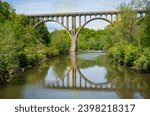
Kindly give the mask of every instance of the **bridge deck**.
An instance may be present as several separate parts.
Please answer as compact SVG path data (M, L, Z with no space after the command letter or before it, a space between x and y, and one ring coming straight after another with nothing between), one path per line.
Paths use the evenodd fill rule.
M50 13L36 14L26 14L26 16L33 17L48 17L63 16L75 16L88 15L92 15L96 14L94 15L101 14L108 14L106 15L113 14L117 14L120 12L117 10L112 10L108 11L98 11L84 12L73 12L59 13ZM141 10L136 11L139 13L143 13L145 11Z

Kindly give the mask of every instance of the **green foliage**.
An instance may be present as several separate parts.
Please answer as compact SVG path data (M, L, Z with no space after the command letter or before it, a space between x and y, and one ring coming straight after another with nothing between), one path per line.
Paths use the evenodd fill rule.
M132 2L128 4L122 4L119 8L119 10L121 13L119 17L119 21L116 21L114 27L107 29L109 30L111 29L115 31L117 33L112 34L112 37L116 37L116 41L117 40L113 46L109 48L109 54L112 58L113 60L125 65L132 67L149 72L150 72L150 48L149 50L150 44L150 21L150 2L145 2L144 6L147 12L147 13L144 19L138 24L136 24L136 13L135 8L141 6L141 4L139 5L140 2L135 0L137 2ZM138 2L138 6L137 4Z
M47 51L47 55L48 57L53 56L58 56L59 54L59 47L58 49L54 46L50 46L52 47L49 47Z
M39 61L44 60L42 59L46 58L46 50L45 46L41 44L37 44L36 46L32 46L26 47L24 50L24 52L26 55L25 59L26 57L25 61L26 59L28 63L27 65L34 65Z
M110 37L109 31L107 29L103 30L98 30L98 31L86 28L83 28L78 38L77 43L77 48L80 50L106 50L111 46L112 46L113 39L111 38Z
M18 65L18 60L17 62L16 52L17 48L16 45L15 36L12 30L12 27L7 23L3 25L0 24L0 71L7 70L12 69L10 68L17 67Z
M140 68L138 69L143 70L149 72L150 72L150 47L148 48L144 48L140 55L139 56L134 62L134 66Z
M4 21L9 19L9 17L11 8L9 4L6 2L0 2L0 23L6 22Z
M141 26L143 29L143 36L141 38L141 43L142 47L149 47L150 45L150 1L146 0L145 1L145 9L147 13L147 14L144 18L144 20L141 25Z
M49 45L50 49L49 47L49 55L54 55L55 56L59 54L62 54L68 51L69 51L71 43L69 42L71 42L70 38L68 34L65 30L62 30L53 32L50 34L51 38L50 40L51 42Z
M18 15L15 13L13 8L6 2L0 2L0 83L5 81L6 83L9 79L9 74L18 69L19 68L24 68L30 66L32 66L45 59L46 57L60 55L58 54L62 54L70 49L70 38L66 32L67 31L58 31L51 33L49 33L45 24L43 24L39 25L37 29L34 29L34 28L30 26L30 22L28 18L24 15Z
M7 23L3 25L1 23L0 26L0 83L4 83L8 81L9 79L8 77L9 73L8 71L12 69L13 67L14 69L18 67L18 63L19 63L17 59L16 52L17 51L16 46L15 36L12 30L12 27L8 24Z
M42 43L48 45L50 43L49 34L49 33L45 24L40 24L42 25L39 25L36 31L37 37Z
M138 47L131 45L128 45L124 46L124 63L129 66L133 66L134 61L140 56L138 56L140 52L140 51Z
M124 62L124 46L123 46L120 44L116 44L115 46L110 48L108 51L109 54L112 59L113 57L113 60L121 64L125 63Z
M12 7L6 2L0 2L0 83L6 82L10 79L8 77L11 71L20 68L24 68L30 65L31 66L41 61L47 57L52 56L56 56L60 54L63 54L69 51L71 43L70 38L65 30L56 31L51 33L49 33L45 24L38 25L37 30L30 26L28 17L21 15L17 15ZM119 8L120 13L118 21L114 22L114 26L109 25L103 30L98 30L96 31L91 29L83 28L78 38L77 43L77 48L80 50L107 50L112 59L117 62L128 66L137 68L145 71L150 72L150 12L150 1L145 0L144 5L145 9L147 13L145 17L140 23L136 24L137 19L136 16L137 13L135 9L142 6L138 0L133 0L135 1L128 4L121 4Z
M114 26L116 33L116 39L118 39L120 41L126 41L130 43L132 43L134 40L135 34L137 30L135 29L137 29L136 26L137 28L136 21L136 16L137 12L134 10L133 10L131 5L129 4L124 4L124 3L120 5L119 10L120 14L118 19L119 20L115 22L115 28Z
M43 40L49 40L48 36L48 32L46 27L44 27L43 31L39 31L39 35L37 35L37 31L32 27L29 24L29 18L23 15L17 15L11 7L7 2L0 2L0 83L3 83L8 82L10 74L11 73L12 73L19 68L24 68L30 65L34 65L42 60L46 58L47 52L47 46L45 46L45 42L46 44L49 42L45 41L44 43L39 41L38 37L39 39L41 36Z
M16 23L22 25L20 26L27 27L25 26L29 25L30 22L29 18L24 15L15 15L17 16L13 19L12 17L12 20Z

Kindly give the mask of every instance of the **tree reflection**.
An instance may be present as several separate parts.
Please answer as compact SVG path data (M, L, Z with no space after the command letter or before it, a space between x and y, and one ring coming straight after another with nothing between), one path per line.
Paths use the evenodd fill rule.
M87 52L88 56L84 54L82 57L78 57L81 55L72 54L74 55L68 56L64 56L52 58L48 61L32 68L32 69L26 71L26 72L18 74L16 76L12 81L12 85L7 86L3 88L1 88L0 98L21 98L24 93L24 91L28 89L28 87L37 87L38 83L41 88L41 86L41 82L44 82L44 86L43 84L44 90L46 86L45 82L46 83L50 84L55 87L50 89L73 89L79 91L95 91L98 93L103 92L107 93L108 92L112 93L110 92L116 93L117 97L124 99L141 98L150 98L150 74L141 73L137 71L135 71L130 68L112 64L108 56L103 54L96 55L98 56L94 58L94 54L90 54L90 56ZM101 70L97 70L93 68L95 67L99 67L98 68L102 67L105 68L106 72L107 72L103 77L99 75L103 74ZM94 81L94 78L98 78L96 77L103 79L101 78L105 78L103 84L101 82L101 80ZM50 72L54 73L54 77L53 75L48 75L49 71ZM50 81L55 77L57 81ZM91 71L92 73L88 73L85 71ZM45 81L47 76L49 81ZM16 94L12 94L11 91L15 93ZM100 71L97 74L96 71ZM102 85L104 85L102 88L101 84ZM38 89L37 93L40 90ZM58 80L60 83L58 84ZM95 74L93 74L94 71Z
M138 97L135 95L139 93L141 96L142 97L146 98L150 98L150 76L149 74L141 73L130 68L124 67L119 65L115 65L111 63L111 61L107 55L103 55L98 57L93 60L78 59L78 64L80 68L87 68L95 65L100 66L104 66L106 68L107 72L107 73L106 77L108 82L112 84L111 85L115 87L116 94L121 98L124 99L130 99Z
M146 74L141 74L144 75L138 80L140 81L140 85L139 89L140 93L144 96L145 99L150 99L150 77L148 73L147 75L146 73L147 77L144 76Z
M56 59L54 60L53 61L51 65L53 69L53 71L56 77L60 79L63 79L65 75L65 71L66 72L68 67L69 67L71 62L69 56L68 58L63 56L61 57L54 58Z
M136 98L136 94L138 93L142 96L140 97L148 98L144 96L142 91L141 90L141 89L145 92L145 90L144 85L143 87L143 83L145 84L145 81L147 84L148 80L149 80L150 83L150 78L148 78L148 75L146 74L145 73L142 77L142 74L138 72L131 69L126 68L124 67L113 65L112 65L106 70L109 70L107 75L107 79L114 87L115 85L117 95L121 98L126 99ZM144 94L148 95L147 94L150 92L150 90L150 89L146 91L149 91ZM143 76L147 79L148 79L147 81L144 80ZM150 86L150 85L146 84L149 88Z

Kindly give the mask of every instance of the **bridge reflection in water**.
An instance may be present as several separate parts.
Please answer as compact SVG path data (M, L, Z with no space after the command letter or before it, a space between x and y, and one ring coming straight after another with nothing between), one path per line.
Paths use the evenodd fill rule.
M115 91L115 87L111 84L108 82L94 82L90 80L85 76L82 73L79 68L77 64L77 60L76 53L72 52L71 55L71 67L68 67L68 69L65 74L64 77L65 78L59 79L54 78L56 79L54 79L52 74L48 74L46 79L45 77L44 80L44 88L55 89L69 89L76 90L80 91L78 90L91 91L89 90L94 91L92 90L97 91Z

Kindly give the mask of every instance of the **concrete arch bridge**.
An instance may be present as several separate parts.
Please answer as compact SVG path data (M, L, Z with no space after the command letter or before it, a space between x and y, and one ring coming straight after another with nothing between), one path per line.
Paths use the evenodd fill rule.
M41 24L47 22L55 22L61 25L68 33L71 39L71 47L70 51L72 52L76 51L76 42L79 34L82 29L83 28L89 23L95 20L103 20L111 24L113 24L114 21L118 20L119 13L116 9L116 11L112 10L113 11L104 11L86 12L75 12L61 13L57 13L39 14L29 14L25 16L28 16L30 18L30 22L34 22L35 23L34 26L35 28L39 26ZM137 11L137 21L147 14L142 10L138 10L140 11ZM76 29L76 28L79 28L77 32Z

